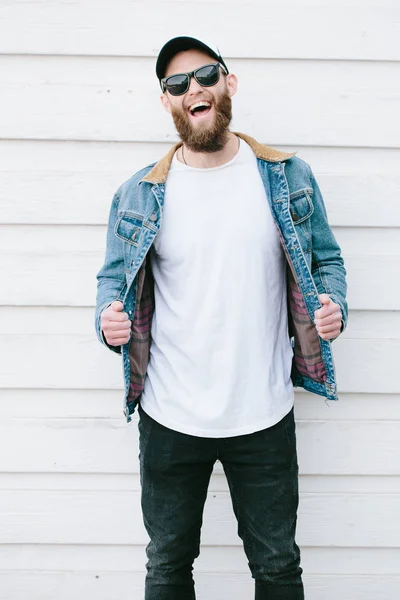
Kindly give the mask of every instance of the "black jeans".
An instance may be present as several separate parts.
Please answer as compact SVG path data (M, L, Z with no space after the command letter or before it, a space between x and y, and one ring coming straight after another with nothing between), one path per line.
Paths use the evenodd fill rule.
M295 540L298 499L298 473L294 413L293 409L276 425L255 433L228 438L204 438L183 434L162 426L139 408L140 458L143 518L150 540L147 549L147 571L144 600L195 600L195 595L192 568L194 560L199 554L203 509L213 465L217 459L222 463L228 482L234 511L238 522L238 529L255 583L255 600L304 600L304 594L301 576L300 552Z

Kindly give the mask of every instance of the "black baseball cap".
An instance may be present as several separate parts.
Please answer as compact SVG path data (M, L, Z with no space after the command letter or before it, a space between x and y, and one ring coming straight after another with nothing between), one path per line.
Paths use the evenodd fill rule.
M222 65L226 71L226 73L229 73L225 63L220 54L219 50L216 47L215 49L195 38L184 36L179 36L171 39L162 47L158 55L156 66L156 74L158 79L160 80L164 77L167 66L169 62L178 52L191 49L198 49L208 54Z

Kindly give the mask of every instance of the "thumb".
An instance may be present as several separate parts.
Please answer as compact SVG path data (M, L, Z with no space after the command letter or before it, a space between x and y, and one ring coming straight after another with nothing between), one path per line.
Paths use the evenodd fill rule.
M120 312L123 310L123 303L120 301L113 301L110 307L115 311Z
M322 305L329 304L329 303L331 300L328 294L324 293L318 295L318 298L322 304Z

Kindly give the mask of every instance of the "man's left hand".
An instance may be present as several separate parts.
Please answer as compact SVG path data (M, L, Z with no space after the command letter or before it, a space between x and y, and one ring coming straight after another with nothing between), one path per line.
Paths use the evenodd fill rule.
M318 298L323 306L314 312L316 329L320 337L325 340L329 340L337 337L340 333L341 329L342 315L340 306L331 299L328 294L319 294Z

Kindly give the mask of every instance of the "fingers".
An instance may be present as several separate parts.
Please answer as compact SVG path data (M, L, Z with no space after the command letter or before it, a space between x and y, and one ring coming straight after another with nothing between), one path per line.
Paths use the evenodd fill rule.
M122 335L127 334L125 333L131 329L131 320L117 321L105 319L101 323L103 331L110 333L116 334L120 333Z
M110 323L102 328L105 336L108 343L116 346L125 344L129 341L131 334L130 322L128 320L127 325L123 322L123 328L114 329L110 327Z
M110 321L116 322L120 322L129 321L128 313L124 312L117 312L113 310L109 310L107 309L108 312L104 311L104 318L105 318Z
M112 331L116 333L119 332L122 334L126 333L127 330L130 330L131 326L131 321L127 320L125 320L121 322L113 321L104 322L103 328L107 329L108 331Z
M333 323L325 326L317 326L316 328L318 333L321 334L327 334L332 333L337 331L340 332L340 322L337 321Z
M126 344L129 340L130 336L126 337L116 338L115 339L113 338L108 339L106 335L107 342L111 345L116 346L118 346Z
M109 307L102 312L101 317L101 328L107 341L107 343L113 346L117 346L125 344L129 341L131 334L131 322L126 312L122 312L123 306L122 302L114 301Z
M339 336L340 332L340 327L338 327L334 329L329 330L331 331L324 332L318 331L318 336L325 340L330 340Z
M338 311L340 311L340 307L332 301L329 305L327 304L323 305L320 309L317 309L314 313L315 317L320 319L328 317L332 314Z
M315 325L321 328L322 327L329 326L333 324L336 324L341 321L342 316L340 310L338 311L333 312L335 313L330 314L323 318L316 318L314 319Z
M320 294L318 297L323 306L314 312L314 320L317 331L321 338L327 340L335 338L340 334L342 317L340 306L331 300L327 294Z
M327 294L318 294L318 298L322 305L322 307L314 311L314 317L320 319L327 317L337 312L341 314L341 310L339 305L332 300Z
M319 335L322 339L328 340L336 337L340 334L341 326L341 312L337 312L323 319L315 319L315 323L317 331Z

